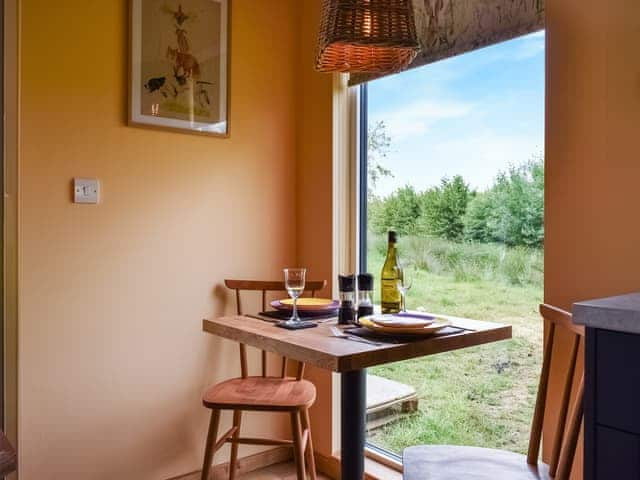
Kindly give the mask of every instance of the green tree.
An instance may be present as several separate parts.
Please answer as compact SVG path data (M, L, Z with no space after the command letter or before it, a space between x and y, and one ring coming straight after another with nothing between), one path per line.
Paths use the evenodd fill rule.
M475 195L469 203L465 216L463 220L464 224L464 237L468 240L486 243L494 240L492 230L490 227L491 217L493 206L493 195L489 192L483 192Z
M500 174L496 180L494 206L494 223L496 230L496 238L509 245L541 246L544 236L544 164L542 158L537 157L520 166L511 166L507 172Z
M378 181L384 177L394 177L390 169L384 167L383 163L387 158L391 150L392 141L387 131L386 125L383 121L379 121L374 124L368 126L367 147L367 165L369 185L369 193L374 194Z
M423 193L421 200L421 210L422 216L419 223L419 231L450 240L462 240L465 226L464 218L472 193L462 176L457 175L450 179L445 177L441 181L440 186L431 189Z
M367 221L370 230L376 233L384 233L386 229L385 210L386 199L383 200L374 195L370 195L367 202Z
M367 213L368 223L375 232L382 233L386 227L385 213L383 209L385 202L376 195L375 191L378 181L384 177L393 177L392 171L383 166L382 162L387 158L390 151L392 142L391 138L387 132L386 125L382 120L368 126L367 147L367 171L368 177L367 200Z
M470 204L464 220L465 226L465 239L485 242L490 241L504 243L508 245L539 246L543 243L544 235L544 162L542 156L537 156L521 166L512 166L505 172L500 173L489 190L477 196Z
M374 205L374 211L370 217L373 232L382 233L389 230L396 230L400 235L415 234L417 231L417 224L421 214L420 201L418 195L412 186L408 185L397 190L384 200L369 202L369 206Z

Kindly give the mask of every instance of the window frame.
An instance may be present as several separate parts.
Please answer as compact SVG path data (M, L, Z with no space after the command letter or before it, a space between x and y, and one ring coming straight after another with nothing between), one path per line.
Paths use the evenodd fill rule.
M358 226L358 267L360 272L365 272L367 268L367 219L368 211L367 206L368 182L368 84L364 83L359 86L358 106L356 114L358 123L358 137L356 141L358 142L358 186L357 184L358 198L357 218Z
M356 147L357 173L356 177L357 205L355 215L357 226L357 259L359 272L367 272L367 235L368 231L367 226L368 220L367 213L368 187L369 183L368 178L368 83L363 83L356 87L358 94L357 108L354 109L355 120L358 126L354 141L358 143ZM403 468L402 457L369 441L365 437L365 456L370 459L402 473Z

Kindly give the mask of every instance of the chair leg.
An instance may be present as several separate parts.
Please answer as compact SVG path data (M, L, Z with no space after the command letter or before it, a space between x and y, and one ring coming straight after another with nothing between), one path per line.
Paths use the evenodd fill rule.
M237 471L238 443L234 442L239 438L240 432L241 423L242 415L242 411L238 410L234 410L233 417L233 426L237 427L237 429L234 433L232 437L231 450L231 454L229 468L229 480L235 480Z
M316 467L315 462L313 445L311 431L311 427L308 408L303 410L302 415L302 424L303 430L306 429L308 433L307 436L306 454L307 462L310 478L312 480L317 480L316 473Z
M201 480L209 480L209 475L214 454L213 448L217 440L217 435L219 424L220 414L220 410L213 409L211 413L211 417L205 449L204 459L201 477Z
M302 433L300 411L293 411L291 414L291 420L293 439L293 446L297 475L297 480L306 480L305 467L305 457L304 446L302 443Z

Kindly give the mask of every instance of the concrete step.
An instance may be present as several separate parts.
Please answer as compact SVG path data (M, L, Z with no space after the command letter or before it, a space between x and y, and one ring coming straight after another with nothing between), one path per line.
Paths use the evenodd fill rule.
M367 430L373 430L381 427L396 420L405 414L417 411L418 407L418 398L415 389L411 386L381 377L369 374L367 377Z

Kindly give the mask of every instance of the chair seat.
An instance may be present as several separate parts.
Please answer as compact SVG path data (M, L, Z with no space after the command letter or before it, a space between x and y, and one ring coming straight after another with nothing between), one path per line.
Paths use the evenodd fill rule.
M537 466L527 464L526 456L506 451L475 447L459 446L416 446L405 449L403 454L404 472L403 480L546 480L550 479L547 466L541 463Z
M219 409L231 409L266 411L289 411L304 408L308 408L314 403L316 396L315 386L309 381L292 378L268 377L249 377L247 378L237 378L225 381L210 387L203 396L203 403L205 407Z

